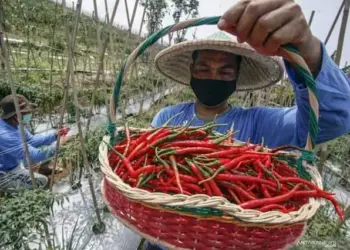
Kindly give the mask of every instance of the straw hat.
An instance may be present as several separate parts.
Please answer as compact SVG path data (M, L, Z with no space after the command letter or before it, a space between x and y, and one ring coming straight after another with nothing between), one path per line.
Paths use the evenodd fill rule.
M15 104L14 99L12 95L9 95L5 97L0 101L1 110L2 108L2 113L0 117L2 119L8 119L15 115L16 113ZM19 107L22 114L32 112L37 106L36 104L29 102L29 100L22 95L18 94L17 95L18 100L19 104Z
M155 59L155 65L158 71L169 79L182 84L189 85L191 77L190 69L190 65L192 62L192 53L196 50L216 50L231 53L242 56L242 62L237 81L237 91L243 91L259 89L272 85L280 81L283 75L284 71L282 60L277 57L272 57L264 56L258 53L246 43L242 44L238 43L235 37L221 31L205 39L191 41L181 42L165 49L158 54Z

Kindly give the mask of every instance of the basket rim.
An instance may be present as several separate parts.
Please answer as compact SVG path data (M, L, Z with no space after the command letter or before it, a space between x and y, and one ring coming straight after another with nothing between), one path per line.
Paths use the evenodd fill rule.
M232 220L237 221L237 220L248 223L263 224L293 224L307 221L314 216L318 209L322 205L322 200L310 198L308 203L304 204L299 210L288 213L283 213L279 211L260 212L260 211L252 209L244 209L237 205L230 202L224 197L210 196L202 194L194 195L190 196L182 194L173 195L156 192L150 192L146 190L131 187L131 186L123 182L119 176L115 174L109 165L108 154L108 145L104 142L109 142L110 136L104 136L99 148L99 159L102 171L110 184L112 184L123 195L132 200L147 204L148 206L163 205L170 207L203 208L211 208L219 210L223 212L225 216L232 217ZM318 171L312 166L306 163L305 166L312 178L314 184L323 190L322 179ZM129 129L146 131L150 129L129 128ZM191 216L191 213L186 213L187 215Z

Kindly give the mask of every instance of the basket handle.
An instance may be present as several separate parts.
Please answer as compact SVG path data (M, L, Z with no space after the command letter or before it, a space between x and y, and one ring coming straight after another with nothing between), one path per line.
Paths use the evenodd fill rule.
M121 87L126 73L130 68L132 64L139 56L143 54L146 49L156 43L161 38L170 33L184 29L204 25L216 25L222 16L213 16L215 17L210 17L191 19L168 26L153 34L136 48L130 55L122 67L117 77L116 82L111 97L110 105L109 130L112 138L114 138L116 129L116 110L118 106ZM309 130L305 150L312 150L315 145L315 141L318 131L319 105L317 95L316 84L309 68L303 58L299 54L296 48L292 45L288 44L283 46L280 51L280 55L292 65L296 73L304 83L308 89L310 106L309 117Z

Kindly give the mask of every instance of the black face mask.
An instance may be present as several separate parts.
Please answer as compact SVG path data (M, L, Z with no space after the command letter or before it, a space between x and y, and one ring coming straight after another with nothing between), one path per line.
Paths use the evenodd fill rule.
M203 104L209 107L213 107L217 106L221 104L225 101L235 92L236 88L236 80L228 81L219 80L203 79L199 79L192 77L190 84L198 100Z

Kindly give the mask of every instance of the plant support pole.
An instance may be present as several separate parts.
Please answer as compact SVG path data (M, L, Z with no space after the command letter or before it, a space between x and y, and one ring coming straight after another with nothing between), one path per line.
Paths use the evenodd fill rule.
M330 29L328 34L324 43L325 43L326 46L332 34L336 24L337 24L338 20L343 9L345 4L345 0L344 0L341 5L335 18Z
M91 121L91 119L93 115L93 108L95 101L98 84L99 84L100 80L101 71L103 71L104 65L104 59L109 40L109 36L106 37L102 45L101 46L99 31L99 27L97 28L98 34L97 33L99 48L99 60L96 78L94 84L94 86L90 105L88 113L88 118L86 127L86 131L88 131L90 127ZM109 20L108 26L108 30L111 31L113 27L113 22L115 17L119 2L119 0L115 3L112 14L112 16ZM93 5L95 6L95 15L96 25L98 25L97 7L97 3ZM109 112L107 107L107 116ZM94 4L96 1L97 0L94 0Z
M14 82L13 75L12 77L11 67L8 55L8 49L6 44L4 40L3 29L3 23L0 23L0 46L4 58L3 59L11 88L11 92L14 99L15 108L17 117L19 123L21 139L22 139L24 153L26 159L27 167L29 171L33 187L36 188L37 186L32 168L31 167L31 161L28 149L27 140L25 133L24 124L23 125L22 115L20 111L19 102L17 96L16 88ZM0 13L0 20L4 20L3 18L3 14L1 11ZM3 3L4 2L0 1L1 5L0 9L2 10L3 8Z
M81 14L82 4L82 0L78 0L76 11L77 16L76 17L72 36L70 39L69 30L69 25L67 21L66 34L66 35L68 47L68 57L66 77L65 81L64 90L63 100L60 115L59 127L57 128L60 130L62 129L64 120L64 116L67 104L68 94L70 83L70 76L71 74L70 69L71 71L73 61L75 44L76 40L77 30ZM54 158L54 162L53 169L50 180L50 190L52 190L54 175L56 168L58 157L58 153L60 146L60 133L57 134L56 149L56 153ZM62 1L62 2L64 10L65 10L65 0Z
M312 12L308 23L309 27L310 27L313 21L315 13L314 9Z
M349 15L350 1L350 0L345 0L342 23L341 24L339 37L338 41L338 45L336 53L335 63L339 66L340 65L343 49L344 42L347 25Z
M94 225L93 229L94 233L103 233L105 229L105 227L104 223L103 223L99 212L98 205L95 193L91 170L91 166L87 156L86 151L84 137L80 120L80 109L76 104L75 106L75 113L80 143L80 148L83 158L84 166L88 173L88 181L90 190L97 219L98 223ZM75 79L73 73L73 68L71 68L71 72L72 76L71 76L73 91L74 99L74 103L78 103L78 99L77 92L75 84ZM72 63L70 66L73 67Z

